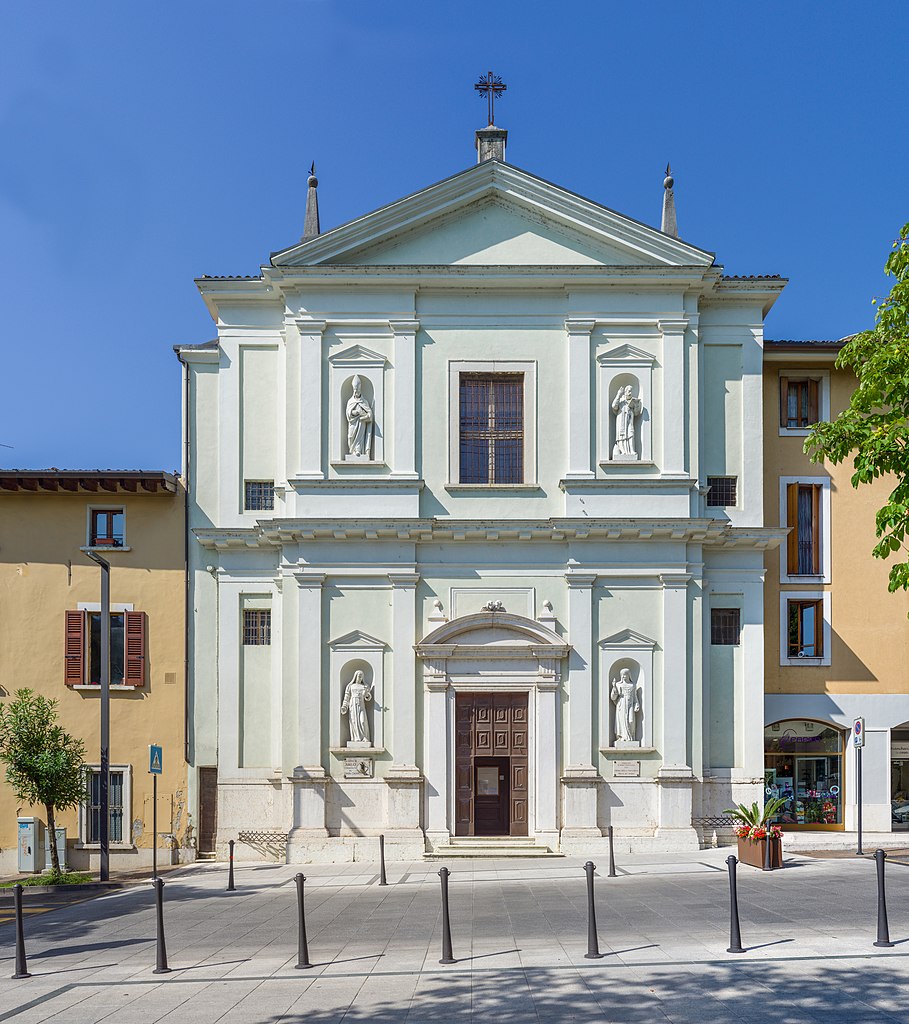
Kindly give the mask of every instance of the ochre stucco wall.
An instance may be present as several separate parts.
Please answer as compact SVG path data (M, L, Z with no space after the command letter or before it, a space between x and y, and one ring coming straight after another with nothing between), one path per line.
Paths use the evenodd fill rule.
M86 544L88 506L123 506L126 510L126 552L111 551L111 604L125 603L147 613L147 661L145 686L133 692L111 691L111 765L132 764L132 796L123 838L132 841L112 855L112 866L125 870L150 862L152 842L152 782L147 772L148 746L152 742L164 744L164 774L159 778L158 833L174 832L182 843L188 826L184 753L184 493L181 486L175 495L16 493L0 495L0 698L5 703L17 689L27 686L59 701L59 721L67 730L85 740L87 764L99 763L99 691L74 690L64 685L64 612L76 609L79 602L100 602L100 569L79 549ZM19 805L0 771L0 871L15 870L17 814L35 814L44 819L45 810ZM67 811L57 821L67 828L69 861L77 866L87 866L89 851L79 849L77 811Z
M804 437L779 436L779 374L782 364L770 363L765 367L764 437L765 441L765 523L769 526L785 525L780 522L779 478L783 476L817 477L827 475L831 477L831 571L829 584L795 584L780 586L780 557L778 548L766 553L765 616L765 685L768 693L909 693L909 595L903 592L890 594L887 589L889 562L871 557L875 539L875 511L885 502L893 484L884 479L858 489L851 487L852 460L835 467L826 462L813 464L803 450ZM781 591L831 591L831 664L827 666L780 666L779 610ZM855 383L853 374L833 369L833 360L823 365L812 363L810 368L830 371L830 409L833 418L847 405Z

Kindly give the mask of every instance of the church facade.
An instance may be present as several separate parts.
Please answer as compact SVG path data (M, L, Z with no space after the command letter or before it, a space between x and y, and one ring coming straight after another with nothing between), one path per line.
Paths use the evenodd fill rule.
M727 278L713 254L678 239L671 215L659 231L506 163L504 132L492 127L477 133L477 165L331 231L319 234L315 178L310 179L305 236L250 278L204 278L197 282L218 328L215 342L177 348L185 368L190 547L190 755L201 852L240 839L239 856L285 855L289 861L374 859L380 833L391 858L412 858L473 842L525 844L568 853L596 853L612 825L618 848L653 851L698 847L705 822L739 800L760 800L763 789L764 560L787 530L764 527L762 392L763 320L785 282L778 278Z

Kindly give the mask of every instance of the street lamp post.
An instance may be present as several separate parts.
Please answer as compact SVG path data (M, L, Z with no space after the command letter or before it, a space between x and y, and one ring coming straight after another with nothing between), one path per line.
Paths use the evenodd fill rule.
M109 779L110 757L110 563L93 551L86 551L87 556L101 567L101 603L100 626L101 647L100 684L100 793L99 826L100 858L100 881L109 881Z

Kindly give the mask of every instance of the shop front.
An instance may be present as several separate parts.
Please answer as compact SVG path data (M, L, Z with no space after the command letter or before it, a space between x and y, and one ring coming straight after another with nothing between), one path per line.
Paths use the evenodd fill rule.
M791 829L820 830L844 830L843 756L845 732L824 722L807 719L791 719L775 722L765 727L765 788L768 797L781 797L785 802L773 821ZM906 760L907 776L909 776L909 759Z
M901 728L892 730L890 752L891 827L893 831L909 831L909 729Z

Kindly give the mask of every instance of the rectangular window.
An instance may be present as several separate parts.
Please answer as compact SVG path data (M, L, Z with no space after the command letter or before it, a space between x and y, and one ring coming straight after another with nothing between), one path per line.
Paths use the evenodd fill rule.
M734 507L737 503L737 476L708 476L707 480L708 488L706 503L708 507Z
M462 373L460 377L459 402L460 483L519 484L524 482L524 379L521 373L483 374Z
M741 613L739 608L711 608L711 645L729 645L736 646L740 645L741 625Z
M798 378L780 377L780 426L790 429L803 429L819 421L819 380L811 378Z
M818 484L788 483L787 488L787 525L790 529L787 541L787 571L789 575L820 575L822 571L821 564L820 504L822 487Z
M87 843L100 843L101 775L99 768L91 767L86 769L86 796L83 840ZM125 770L111 770L109 772L109 842L114 843L124 843L124 824Z
M125 535L125 513L122 509L91 509L90 516L89 547L123 547Z
M274 509L274 481L245 481L244 510L264 511Z
M271 609L244 609L243 616L243 645L271 645Z
M823 647L823 602L819 598L810 600L789 600L787 604L788 626L788 658L822 658L824 654Z
M110 685L124 685L124 612L110 613ZM88 614L89 624L90 655L89 660L89 683L100 685L101 675L101 612L92 612Z

